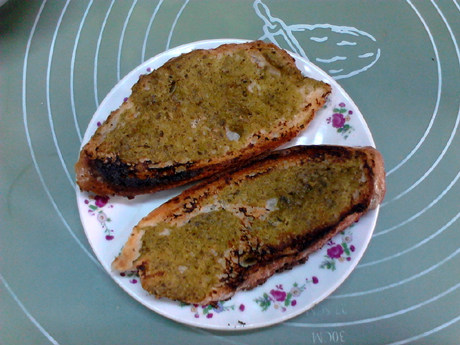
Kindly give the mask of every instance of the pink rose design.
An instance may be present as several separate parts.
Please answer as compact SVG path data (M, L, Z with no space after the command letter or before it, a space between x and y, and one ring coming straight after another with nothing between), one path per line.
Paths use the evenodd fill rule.
M345 123L345 119L343 115L344 114L338 113L334 113L332 116L332 123L333 127L338 128L339 128L343 127Z
M335 246L334 246L328 249L327 251L327 255L331 258L340 258L344 251L342 246L340 244Z
M95 205L100 208L104 207L107 203L109 199L109 197L105 196L96 196L95 199Z
M270 293L273 297L275 301L281 302L285 300L286 298L286 292L278 290L271 290Z

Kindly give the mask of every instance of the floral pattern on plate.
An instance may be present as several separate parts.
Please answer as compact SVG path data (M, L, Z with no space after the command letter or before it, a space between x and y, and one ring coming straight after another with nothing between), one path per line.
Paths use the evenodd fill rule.
M340 233L342 237L336 237L328 241L327 246L326 244L327 249L324 261L321 263L320 268L327 269L334 271L336 270L336 262L343 263L341 262L351 261L353 252L355 252L356 248L352 241L353 240L352 233L350 227ZM339 239L341 243L336 243L337 239Z
M337 129L337 133L340 133L346 140L354 129L349 123L353 115L353 111L348 109L344 102L340 102L337 106L333 108L333 114L325 120L327 123L332 125L332 127Z
M113 208L114 206L108 203L110 198L106 196L93 196L95 197L90 197L84 200L84 202L88 208L88 213L92 216L96 216L97 219L104 233L106 241L110 241L114 239L114 230L108 225L112 220L103 209L106 208Z
M268 292L264 292L261 297L259 297L254 300L260 307L262 311L267 311L271 307L284 313L289 307L294 307L298 304L296 298L300 296L306 289L307 284L312 283L317 285L319 281L316 276L313 276L310 281L307 277L306 279L306 283L300 284L294 282L289 290L285 290L282 284L278 284L272 289Z
M137 271L136 270L132 270L132 271L121 272L120 275L122 277L128 278L130 283L133 284L137 284L139 280L139 276Z
M235 304L229 305L229 301L220 301L215 305L200 305L194 304L192 305L184 303L178 303L182 307L189 307L191 312L193 313L193 317L196 318L204 317L210 319L214 317L214 316L223 312L236 310ZM245 307L242 303L238 308L239 311L244 311Z

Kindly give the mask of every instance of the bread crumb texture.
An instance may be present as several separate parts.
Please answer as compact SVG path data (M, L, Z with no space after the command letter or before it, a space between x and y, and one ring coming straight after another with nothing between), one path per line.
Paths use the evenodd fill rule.
M357 155L351 159L345 159L339 164L329 164L324 160L287 161L275 169L263 169L243 178L233 180L216 194L200 200L201 209L185 222L179 223L165 221L154 226L146 227L142 242L141 254L137 261L144 288L154 295L190 303L199 303L224 286L237 287L243 278L246 270L279 254L304 249L317 235L318 231L335 225L355 207L369 192L369 173Z
M106 132L104 139L97 148L98 157L116 157L127 164L148 161L153 164L170 161L173 156L175 163L204 160L240 150L256 140L260 133L269 133L280 126L295 122L293 118L305 109L304 99L318 88L324 88L324 83L304 77L287 54L274 46L260 42L240 49L197 50L172 59L160 68L146 75L142 75L139 80L132 88L132 93L122 111L114 129Z

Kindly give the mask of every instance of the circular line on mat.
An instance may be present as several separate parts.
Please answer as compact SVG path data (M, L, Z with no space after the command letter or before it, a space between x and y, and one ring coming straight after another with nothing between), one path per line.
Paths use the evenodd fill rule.
M292 322L287 321L283 324L293 327L300 327L304 328L311 327L338 327L351 326L361 324L371 323L377 321L386 319L405 314L409 312L413 311L438 300L443 297L451 293L460 287L460 283L453 286L439 294L424 301L413 305L407 308L402 309L395 312L382 315L375 317L352 321L344 322L321 323L317 324L308 323Z
M399 194L388 202L384 202L380 205L383 207L390 203L399 199L408 193L426 179L437 166L445 155L450 147L455 136L457 132L458 127L460 120L460 111L458 111L456 119L452 131L446 144L438 157L435 161L425 173L413 184L407 189Z
M11 288L1 273L0 274L0 279L8 292L15 302L33 325L53 344L55 345L59 345L59 344L41 325L31 314L17 296Z
M47 0L44 0L40 6L39 10L34 20L27 42L23 65L22 97L23 120L26 138L33 163L43 188L59 217L71 235L77 242L80 247L93 262L100 266L99 262L87 251L72 231L54 201L45 183L39 167L38 166L32 144L28 127L27 112L26 97L27 93L26 88L28 58L32 40L45 5ZM53 344L60 345L40 324L28 311L19 299L15 294L1 274L0 275L0 279L12 297L26 316L41 333Z
M460 216L460 212L459 212L447 223L432 234L416 244L411 247L407 248L404 250L390 256L385 257L382 259L377 260L361 264L358 264L356 268L361 268L370 266L378 264L395 258L408 253L409 252L417 248L431 240L440 234L453 224Z
M80 143L82 140L82 136L76 112L75 102L74 89L74 73L76 54L77 49L80 38L81 32L85 23L88 14L91 7L93 3L93 0L90 0L81 20L79 26L74 42L71 59L70 74L70 94L71 106L74 122L74 123Z
M99 105L97 83L98 62L100 46L102 41L102 36L109 16L115 1L116 0L111 0L110 6L109 7L104 18L99 34L97 42L95 55L94 60L93 80L94 84L94 92L96 107L100 106Z
M459 321L460 319L460 315L441 325L430 330L415 336L398 341L387 344L388 345L399 345L406 344L410 342L424 338L445 328Z
M43 188L55 211L67 230L77 243L78 245L83 251L97 266L102 267L95 257L85 248L80 240L76 236L62 214L50 192L45 182L36 158L34 149L33 148L28 125L28 119L26 99L27 97L27 75L28 61L31 44L40 17L46 0L44 0L35 20L33 25L26 45L26 49L24 57L23 68L22 93L22 100L23 122L26 138L33 164Z
M424 180L434 169L439 163L444 156L447 150L450 146L458 128L460 113L460 111L457 115L456 121L454 125L454 128L446 145L439 156L436 160L431 166L422 176L422 177L413 184L407 189L389 201L381 203L382 208L388 204L400 198L408 193ZM442 19L448 30L452 41L455 47L456 53L460 68L460 54L459 47L456 40L455 36L449 24L444 15L437 5L432 1L431 1L433 5L436 9Z
M377 237L391 232L411 222L420 216L442 199L447 192L452 188L459 178L460 176L460 170L455 177L443 191L433 200L425 207L420 211L416 213L402 222L394 226L385 229L377 233L374 232L373 237Z
M328 298L332 299L347 298L352 297L356 297L376 293L396 287L404 284L421 277L438 268L445 263L453 258L460 253L460 248L459 248L445 258L438 262L434 265L412 276L395 283L390 284L385 286L368 290L351 293L337 295L333 295Z
M169 33L166 46L166 50L168 50L170 46L170 43L172 38L173 32L177 23L179 19L179 18L187 5L189 1L190 0L185 0L184 4L182 6L178 12L175 18Z
M448 23L448 22L444 15L436 3L432 0L431 1L431 2L436 9L439 14L445 23L450 35L454 45L456 49L457 56L459 64L460 66L460 57L459 48L456 37L455 36L452 29ZM460 12L460 7L459 10Z
M54 125L51 108L50 91L50 84L51 68L54 51L55 44L58 32L64 15L71 0L67 0L62 10L57 22L55 30L54 29L51 45L49 50L47 67L46 74L46 106L48 114L48 120L50 127L53 141L59 160L63 168L65 174L72 188L75 188L75 184L68 170L66 165L61 151L59 145L55 130Z
M134 0L129 10L123 25L122 31L120 37L118 48L117 61L117 80L119 81L121 77L120 76L120 68L121 60L122 48L125 34L126 28L130 19L135 6L136 6L138 0Z
M412 4L410 0L405 0L412 8L419 18L425 29L430 39L434 52L436 59L437 68L438 76L438 86L437 97L434 110L429 123L422 137L416 145L406 157L402 160L394 167L387 172L387 176L389 176L396 171L402 166L411 158L424 142L430 131L435 119L437 116L441 95L442 81L442 71L439 59L439 55L437 47L431 32L423 17L421 15L417 8Z
M151 17L148 24L144 38L142 49L141 63L143 63L145 60L145 54L148 37L155 18L159 9L163 2L163 0L160 0L156 7L155 6L154 12Z

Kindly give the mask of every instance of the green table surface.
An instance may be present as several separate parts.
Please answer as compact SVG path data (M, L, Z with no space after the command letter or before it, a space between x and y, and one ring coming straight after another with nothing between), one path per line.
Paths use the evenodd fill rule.
M460 344L460 338L460 181L460 111L460 56L458 40L460 33L460 6L457 0L325 1L213 1L209 0L139 1L32 1L10 0L0 10L0 344L375 344ZM100 102L115 84L134 67L158 53L184 43L210 38L237 38L274 40L280 46L303 55L335 78L350 95L362 112L385 159L387 175L387 192L372 240L361 262L335 293L311 310L287 322L263 329L234 332L218 332L192 328L167 319L146 308L120 289L98 264L83 231L76 204L73 166L87 125ZM355 44L340 43L346 30L356 33Z

